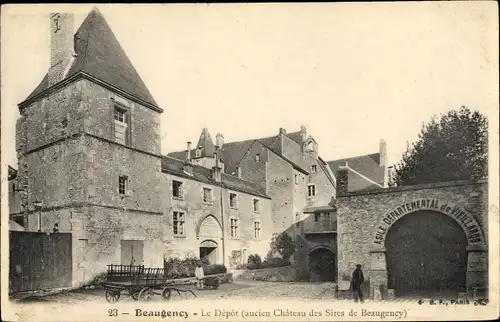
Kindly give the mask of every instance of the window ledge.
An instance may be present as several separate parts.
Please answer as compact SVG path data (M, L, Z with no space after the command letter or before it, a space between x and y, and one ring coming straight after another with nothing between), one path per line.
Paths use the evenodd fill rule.
M211 206L215 205L214 204L213 202L203 202L203 204Z
M174 238L185 238L188 236L184 235L175 235L174 233Z
M184 197L178 197L172 196L172 199L176 200L180 200L183 201L184 199Z
M238 208L236 207L230 207L230 209L234 210L238 210Z

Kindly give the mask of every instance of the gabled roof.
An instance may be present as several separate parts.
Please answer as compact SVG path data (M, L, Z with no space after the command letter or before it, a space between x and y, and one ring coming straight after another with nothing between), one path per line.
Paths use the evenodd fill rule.
M345 166L347 162L349 168L354 170L376 182L383 185L384 177L384 167L379 166L380 158L380 152L372 154L340 159L327 162L330 168L335 175L341 166Z
M224 164L225 172L229 174L236 173L236 168L241 160L254 142L257 141L288 162L292 163L293 166L302 169L297 165L281 155L281 153L272 148L273 145L278 138L278 134L274 136L271 136L262 138L239 141L224 143L222 147L219 148L220 156ZM183 160L185 159L185 151L169 152L168 156L178 159ZM300 144L301 144L301 132L293 132L286 135L291 139ZM190 155L194 156L195 150L194 148Z
M69 78L81 72L85 73L98 79L103 82L115 87L130 95L158 108L157 104L141 78L119 43L103 16L97 9L93 9L88 15L74 36L74 48L76 56L67 74L65 79ZM48 83L48 75L46 75L41 82L22 104L34 98L49 88Z
M212 177L212 173L210 169L195 164L191 164L192 170L192 174L189 174L184 171L184 162L175 158L167 156L162 156L162 172L171 174L188 179L197 181L212 185L219 185L220 183L216 182ZM270 199L270 197L264 192L262 188L253 183L228 174L222 173L221 175L221 179L223 187L232 190Z

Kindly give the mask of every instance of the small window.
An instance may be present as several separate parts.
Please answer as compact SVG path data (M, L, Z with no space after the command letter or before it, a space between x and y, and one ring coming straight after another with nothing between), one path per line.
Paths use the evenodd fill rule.
M237 207L237 194L233 193L230 193L230 197L229 195L230 201L230 208L236 209Z
M230 227L231 231L230 231L232 239L238 237L238 219L232 218L230 220Z
M115 107L114 112L114 132L115 142L122 144L126 144L127 136L127 135L129 128L127 123L127 119L126 115L127 111L118 107Z
M173 212L173 231L174 235L179 236L185 235L184 234L185 214L182 212Z
M118 186L118 190L120 195L126 195L127 193L127 187L128 177L124 176L120 176L119 179Z
M253 199L253 211L255 212L259 212L259 200L257 199Z
M260 154L256 154L256 158L255 156L257 162L261 161L260 160Z
M311 167L311 171L314 173L317 173L317 165L312 165Z
M307 150L310 151L314 151L314 144L311 140L307 145Z
M114 112L114 117L115 121L122 122L120 123L125 123L125 115L126 111L117 107L115 107Z
M201 151L202 153L201 148L200 146L196 151L195 153L195 157L197 158L201 157Z
M295 219L297 228L300 224L300 213L296 213L296 217Z
M316 222L320 221L321 217L321 213L315 213L314 217L314 221Z
M261 233L261 229L260 225L261 225L260 221L254 221L254 238L256 239L260 239Z
M183 183L179 181L173 180L172 185L172 193L174 198L179 198L179 199L183 198Z
M308 196L311 197L315 196L316 192L315 187L315 185L308 185Z
M212 204L213 202L212 193L212 189L208 188L203 188L203 202L205 203Z
M295 184L297 185L299 181L299 178L297 174L296 173L294 177L295 179Z

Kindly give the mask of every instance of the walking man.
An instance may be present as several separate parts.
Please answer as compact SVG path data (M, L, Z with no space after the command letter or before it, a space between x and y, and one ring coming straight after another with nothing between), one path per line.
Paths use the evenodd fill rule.
M365 301L364 300L362 292L361 287L364 281L364 278L363 273L361 269L361 265L357 264L355 269L352 274L352 279L351 284L355 302L361 301L359 302L363 303Z
M198 263L195 269L195 276L197 280L197 287L199 290L203 290L204 286L204 271L202 266L201 263Z

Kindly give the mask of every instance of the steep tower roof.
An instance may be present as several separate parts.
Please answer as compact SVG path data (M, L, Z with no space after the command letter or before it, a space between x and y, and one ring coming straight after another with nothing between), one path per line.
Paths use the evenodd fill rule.
M203 128L203 129L200 135L196 148L201 147L201 157L213 157L215 151L215 147L213 141L207 128Z
M91 76L128 94L157 108L158 106L141 78L119 43L103 16L97 9L93 9L88 15L74 36L75 50L76 56L67 74L65 79L69 78L79 73L83 73ZM34 98L49 88L48 83L48 75L46 75L41 82L22 104Z

